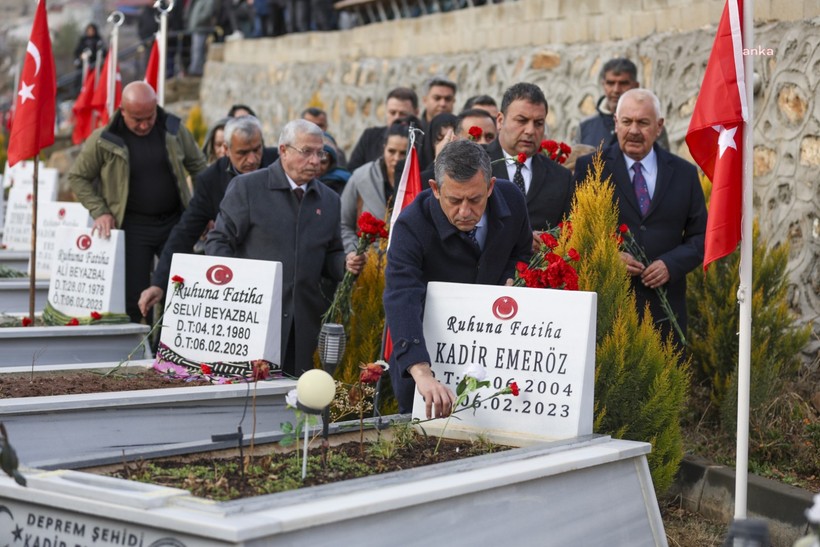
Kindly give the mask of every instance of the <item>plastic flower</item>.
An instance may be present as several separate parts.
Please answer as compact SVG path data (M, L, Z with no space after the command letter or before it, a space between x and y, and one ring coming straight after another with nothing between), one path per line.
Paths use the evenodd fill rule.
M253 373L252 377L254 381L266 380L266 379L270 378L270 365L267 361L263 360L256 360L252 362Z
M178 275L174 275L171 279L172 283L173 281L175 291L178 291L182 289L185 281L184 278Z
M205 363L201 363L200 367L202 374L207 375L208 375L212 374L212 370L211 366Z
M464 372L464 376L474 378L476 381L481 382L485 380L487 375L486 370L482 365L475 363L471 363Z
M297 408L298 398L296 389L291 389L287 394L285 398L286 405L291 408Z
M483 135L483 131L480 127L476 126L471 126L468 131L468 138L473 141L477 141Z
M28 317L23 317L21 322L23 327L28 327L32 325L33 324L32 320Z
M159 372L172 377L183 378L190 376L186 367L165 361L163 361L154 363L153 368Z
M95 321L99 320L102 318L102 314L96 311L92 311L90 314L91 319Z
M76 318L71 318L66 324L66 326L78 326L79 324L79 320Z
M388 367L386 363L380 360L373 363L359 365L361 370L359 381L362 383L366 384L378 382L384 372Z

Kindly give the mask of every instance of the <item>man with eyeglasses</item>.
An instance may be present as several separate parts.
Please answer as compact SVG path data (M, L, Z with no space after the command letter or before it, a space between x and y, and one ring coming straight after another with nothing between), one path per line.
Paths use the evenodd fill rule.
M313 367L313 354L316 348L322 317L328 304L318 289L323 275L340 282L346 269L357 275L366 260L353 252L345 256L340 233L340 202L337 194L318 180L322 160L327 153L323 148L322 130L312 122L299 119L286 123L279 140L279 159L266 169L236 177L230 185L221 204L215 227L209 234L206 243L206 253L212 255L278 261L283 264L281 340L283 372L294 377Z

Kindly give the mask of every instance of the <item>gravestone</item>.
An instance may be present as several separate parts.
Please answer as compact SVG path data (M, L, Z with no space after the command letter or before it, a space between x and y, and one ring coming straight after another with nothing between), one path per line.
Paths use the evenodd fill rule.
M4 222L3 243L7 249L12 250L29 251L31 244L31 224L33 193L33 162L21 162L11 169L13 179L9 195ZM39 171L38 200L40 204L56 200L58 189L58 173L56 169L41 167Z
M87 228L65 228L58 231L54 249L54 256L51 266L52 272L48 299L53 308L66 315L77 318L90 316L93 312L119 314L125 313L124 292L124 241L125 233L120 230L112 230L109 240L91 234L91 230Z
M93 222L87 210L82 204L75 202L66 202L51 201L41 203L38 208L37 254L35 275L37 279L49 279L51 275L51 267L58 233L66 228L81 228L86 229L91 227ZM29 275L31 270L29 265Z
M493 440L523 444L528 440L535 441L569 439L592 433L594 384L596 293L500 286L488 286L433 282L428 284L424 318L424 335L433 370L439 381L455 392L469 366L478 365L484 370L489 385L469 394L455 410L463 409L446 426L446 435L454 437L474 436L479 433L488 435ZM413 418L426 419L425 402L416 391ZM444 419L422 425L427 432L445 427ZM518 387L519 396L511 394L494 395L514 383Z
M202 363L219 365L213 372L221 375L246 374L248 361L265 360L280 368L281 338L282 268L280 262L183 254L175 254L172 260L170 280L166 292L160 355L170 361L188 365ZM178 289L175 278L184 280Z

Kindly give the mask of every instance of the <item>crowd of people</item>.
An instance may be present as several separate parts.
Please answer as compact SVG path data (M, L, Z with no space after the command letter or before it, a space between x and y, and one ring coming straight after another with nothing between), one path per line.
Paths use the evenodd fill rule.
M126 232L126 310L132 321L139 322L165 296L173 253L191 253L198 245L206 254L281 261L284 269L282 311L282 364L284 373L295 375L312 368L320 323L334 285L347 272L360 273L366 258L356 254L356 221L363 211L384 219L391 208L413 132L422 131L416 140L424 191L399 215L388 254L384 308L393 339L390 373L402 412L411 411L414 386L426 400L428 415L446 416L455 396L433 377L421 327L426 283L433 281L492 284L511 283L517 261L527 261L543 232L568 217L574 191L589 169L592 151L602 147L605 172L613 181L620 223L627 225L650 259L647 265L628 253L620 253L642 306L648 302L655 316L662 317L654 288L665 287L680 324L686 329L685 275L702 263L706 210L695 167L667 151L659 98L639 85L636 65L627 59L613 59L604 65L599 78L603 92L596 114L580 123L570 163L562 165L540 152L550 104L541 88L526 81L509 86L498 103L488 95L471 96L456 113L457 84L442 77L432 78L423 85L421 98L409 87L397 87L386 94L383 125L364 130L348 159L333 137L326 112L312 106L282 128L276 147L265 147L260 123L250 106L236 105L211 130L202 149L178 118L159 108L152 87L135 81L124 88L122 106L110 123L90 136L68 176L73 190L94 219L93 231L106 238L114 227ZM193 196L188 192L187 176L193 179Z

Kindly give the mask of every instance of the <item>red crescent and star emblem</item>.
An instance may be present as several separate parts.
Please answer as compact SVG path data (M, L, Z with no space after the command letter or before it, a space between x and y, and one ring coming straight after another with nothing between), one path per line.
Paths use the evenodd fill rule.
M58 212L58 217L59 219L63 219L64 218L66 213L66 209L64 208L60 208Z
M92 241L91 237L87 234L83 234L77 238L76 243L78 249L83 250L87 250L91 247Z
M518 304L512 297L504 296L495 300L492 307L493 316L500 320L508 320L513 318L518 312Z
M230 282L233 277L233 272L228 266L222 265L214 265L207 270L206 275L206 279L211 283L215 285L224 285Z

